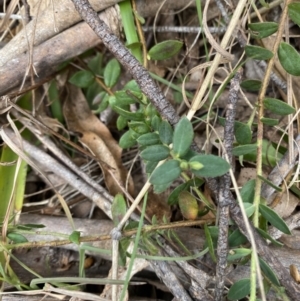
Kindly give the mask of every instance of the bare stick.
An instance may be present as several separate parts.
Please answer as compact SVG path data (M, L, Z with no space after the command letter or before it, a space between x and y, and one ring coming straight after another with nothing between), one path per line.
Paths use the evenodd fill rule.
M215 300L222 300L223 293L226 274L225 270L227 265L228 241L229 201L231 181L230 174L226 173L220 180L219 197L219 224L218 243L217 252L218 258L216 270L216 279ZM228 102L226 114L226 121L224 129L224 144L225 152L223 157L228 160L229 164L232 164L232 150L234 139L234 126L236 111L236 107L242 74L242 68L235 75L231 82Z

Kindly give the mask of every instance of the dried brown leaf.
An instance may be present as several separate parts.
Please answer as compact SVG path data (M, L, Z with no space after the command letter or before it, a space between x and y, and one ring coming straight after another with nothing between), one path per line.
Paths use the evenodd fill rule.
M117 142L112 136L108 129L91 111L82 92L79 88L69 85L69 94L64 105L64 114L69 130L82 134L79 140L93 153L93 155L97 158L104 175L106 185L110 193L114 195L118 193L122 193L120 186L125 187L126 180L128 172L124 167L121 160L122 151ZM130 176L128 191L133 195L133 182Z

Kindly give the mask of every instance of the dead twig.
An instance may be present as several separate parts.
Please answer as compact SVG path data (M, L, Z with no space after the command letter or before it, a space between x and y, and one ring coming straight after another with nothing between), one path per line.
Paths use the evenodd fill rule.
M219 179L220 186L218 195L219 203L219 226L218 241L217 252L218 258L216 270L216 281L215 300L223 300L223 294L226 272L228 248L228 237L229 215L229 201L231 181L230 174L227 173ZM242 78L242 68L235 75L231 82L226 114L226 120L224 130L224 152L223 157L232 165L232 151L234 139L234 126L236 111L236 107L240 85Z

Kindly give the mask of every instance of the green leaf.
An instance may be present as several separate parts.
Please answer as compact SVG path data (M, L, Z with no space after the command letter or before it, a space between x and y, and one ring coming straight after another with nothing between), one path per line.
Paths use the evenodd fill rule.
M153 60L164 60L170 58L179 52L183 45L184 44L180 41L174 40L168 40L157 44L150 49L148 53L148 56Z
M111 105L112 109L116 112L121 116L130 120L136 121L140 121L144 120L144 114L139 112L131 112L124 109L120 107L115 105Z
M119 78L121 72L121 68L119 63L115 58L111 60L110 60L105 67L103 77L104 75L104 82L107 87L112 88L117 82Z
M243 202L243 203L247 217L251 217L253 214L255 210L255 206L251 203L249 203Z
M276 114L281 115L288 115L294 113L295 113L296 110L292 107L286 103L278 99L272 98L266 98L263 100L263 104L265 108Z
M87 101L90 105L92 109L93 107L94 109L95 105L94 103L96 102L96 104L100 102L102 97L106 94L106 93L96 80L94 80L91 85L87 87L85 94Z
M234 283L229 290L227 297L230 300L239 300L249 295L250 291L250 279L248 278L244 278L246 279L242 279Z
M140 135L139 136L143 134L147 133L151 130L150 129L144 122L134 121L133 121L128 124L130 129L136 133Z
M241 248L236 248L238 249L233 249L229 251L227 258L228 261L234 261L238 259L240 259L247 256L251 254L252 250L251 249Z
M272 22L261 22L259 23L252 23L248 25L252 32L251 31L251 35L255 38L261 39L269 36L276 32L278 29L278 23Z
M149 181L153 184L158 185L170 183L180 176L181 171L178 160L170 160L157 167L151 176Z
M128 82L124 87L125 92L127 90L128 90L132 92L141 93L141 90L139 86L135 80L132 80Z
M258 178L263 181L270 186L276 190L276 191L281 192L282 192L282 188L281 188L277 186L272 182L270 181L266 178L259 175L257 175Z
M272 58L274 54L269 50L265 48L258 46L247 45L245 48L245 52L247 56L258 60L268 60Z
M129 94L125 92L127 91L121 90L120 91L116 91L114 94L115 98L115 103L113 104L120 106L128 105L136 103L136 99L133 98L128 95Z
M28 239L24 236L18 233L10 232L12 233L8 233L7 236L10 240L17 244L18 243L24 243L28 242Z
M114 198L112 203L111 210L113 222L115 227L118 226L123 217L125 216L126 212L126 203L124 198L123 195L122 195L118 193Z
M128 123L128 119L123 116L119 115L117 119L116 126L117 124L117 128L119 131L124 129L127 125Z
M171 182L163 184L157 184L153 185L153 189L154 193L158 194L163 192L173 183Z
M211 257L214 262L217 262L216 256L215 254L213 242L211 234L209 227L205 224L204 223L204 228L206 240L207 245L209 249L209 252Z
M159 137L162 143L168 145L172 143L173 135L173 130L171 126L167 121L163 120L160 123L158 131L159 131Z
M151 126L153 130L158 132L159 130L160 125L162 121L160 118L161 117L155 116L154 116L151 121Z
M178 197L181 191L187 190L191 187L197 187L201 186L204 182L203 180L196 178L188 181L177 186L170 194L168 198L168 205L174 205L178 203Z
M175 127L173 138L173 149L174 153L180 157L184 156L186 154L190 147L192 143L194 135L193 127L191 123L186 117L182 117L178 123Z
M269 126L274 126L279 124L279 120L277 119L263 117L259 120L261 120L261 122Z
M152 161L148 161L147 163L146 161L146 166L145 170L146 168L146 173L151 174L154 170L158 164L159 162Z
M288 14L291 20L299 26L300 26L300 3L294 2L296 3L290 3L288 6Z
M150 122L148 123L151 124L152 120L155 116L157 116L158 113L154 106L152 104L148 104L145 109L144 112L145 115Z
M238 143L242 145L251 143L252 136L252 132L250 126L247 124L236 121L234 127L235 136Z
M278 49L278 57L280 62L282 66L285 70L288 73L295 76L300 76L300 55L296 49L294 47L287 43L283 42L281 42Z
M282 154L278 153L272 144L270 144L270 142L264 139L262 147L263 147L262 154L263 164L268 165L275 166L277 161L278 161L282 158ZM247 160L251 161L256 162L257 158L257 152L255 151L253 152L248 154L244 156L244 159Z
M77 244L78 246L80 243L80 232L78 231L74 231L70 234L72 235L69 235L69 240L73 243Z
M198 155L193 157L189 160L190 162L197 161L195 162L200 162L204 167L199 170L191 170L196 176L203 177L215 177L223 175L229 170L230 166L228 162L221 158L213 155Z
M95 74L100 75L102 74L102 70L103 54L99 52L98 52L96 56L95 56L89 61L88 66L91 71Z
M170 154L170 149L166 146L159 144L161 145L153 145L149 146L144 150L140 153L141 158L146 161L155 161L155 162L163 160L167 158Z
M256 80L248 79L250 80L246 80L242 82L240 86L244 89L246 90L255 92L260 90L262 82L260 80Z
M234 131L237 142L242 145L246 144L250 144L251 142L252 137L252 133L251 129L249 125L238 121L235 121L234 126ZM218 119L221 125L224 126L225 124L225 118L219 117L219 119Z
M284 221L277 213L267 206L266 205L260 204L259 207L259 211L265 219L271 223L271 224L282 232L286 234L290 235L291 233L288 227Z
M259 228L256 228L257 232L264 238L269 240L276 246L281 247L285 244L283 244L280 242L272 238L272 236L271 236L266 232Z
M86 70L81 70L83 71L79 71L72 75L72 76L69 80L70 83L76 86L82 88L86 88L93 84L94 78L94 76L90 71Z
M121 137L119 141L119 146L124 149L130 148L134 146L136 143L136 139L133 138L131 134L131 131L128 131L124 133Z
M137 140L137 141L141 146L146 146L158 144L160 143L159 135L156 133L148 133L141 135Z
M195 197L187 191L186 192L185 190L180 192L178 197L179 201L178 202L180 208L181 214L182 212L183 217L189 220L193 220L197 219L199 207L198 209L198 203Z
M248 242L247 238L241 233L239 229L235 229L229 236L228 241L229 247L235 247L246 243L247 242Z
M109 102L109 95L105 92L101 92L99 95L100 101L101 101L99 105L98 104L98 108L95 110L95 114L103 112L108 106Z
M261 269L264 274L274 285L279 287L280 285L279 281L276 275L270 267L262 258L259 257L258 256Z
M233 148L232 152L234 156L240 156L250 153L254 151L256 151L257 147L257 144L247 144L245 145L241 145Z
M246 183L245 183L240 192L241 197L243 201L243 202L248 203L253 203L254 198L255 184L255 179L251 179L253 180L250 180Z

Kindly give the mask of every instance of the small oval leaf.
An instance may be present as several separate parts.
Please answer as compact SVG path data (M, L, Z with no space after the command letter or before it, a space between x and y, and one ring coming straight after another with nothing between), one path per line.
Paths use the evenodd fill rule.
M258 46L247 45L245 48L245 53L250 57L259 60L268 60L272 58L274 54L269 50L265 48Z
M282 232L286 234L291 235L291 233L287 225L284 221L277 213L267 206L262 204L260 204L259 207L259 211L265 219L271 223L271 224Z
M173 183L171 182L167 183L161 184L155 184L153 185L153 189L154 193L158 194L163 192Z
M142 146L146 146L158 144L160 143L160 141L159 137L157 133L147 133L145 134L140 136L137 140L138 143Z
M135 98L134 100L126 91L122 90L114 92L114 95L116 99L115 104L119 106L121 106L133 104L137 102Z
M250 80L246 80L242 82L240 86L244 89L249 91L253 91L255 92L260 90L262 83L260 80L256 80L248 79Z
M252 152L256 150L257 149L257 145L255 144L247 144L245 145L241 145L233 148L232 152L234 156L241 156Z
M147 133L151 130L150 129L144 122L137 121L133 121L128 124L130 129L134 132L138 134L139 136L143 134Z
M296 76L300 76L300 56L296 49L289 44L284 42L281 42L278 49L278 57L281 64L285 71L292 75Z
M189 220L194 220L197 218L198 214L198 205L197 201L193 195L192 195L187 191L183 191L179 193L178 199L178 203L183 217Z
M286 103L278 99L272 98L266 98L263 100L263 104L265 108L276 114L281 115L287 115L295 113L296 110L292 107Z
M158 132L159 130L160 125L162 121L161 118L156 115L152 118L151 122L151 126L153 130Z
M170 58L179 52L183 45L183 42L175 40L168 40L157 44L150 49L148 53L149 57L153 60L164 60Z
M203 168L202 168L198 170L191 170L196 176L203 177L215 177L223 175L229 170L230 166L228 162L221 158L213 155L198 155L192 158L191 157L190 162L196 161L201 163L202 165L203 163Z
M123 116L119 115L121 116L118 116L116 124L117 126L117 128L119 131L124 129L127 125L128 123L128 119Z
M175 127L173 138L173 149L174 153L180 157L184 156L186 154L190 147L192 143L194 135L193 127L190 121L185 117L181 118L177 125Z
M173 135L173 130L171 126L167 121L164 120L160 122L159 129L159 135L161 142L168 145L172 143Z
M28 242L27 238L24 236L18 233L10 232L12 233L8 233L7 236L10 240L17 244L20 243L24 243Z
M121 72L121 68L119 62L114 58L115 59L110 60L105 67L103 77L104 75L104 83L105 83L107 87L112 88L117 82L119 78Z
M146 167L145 165L146 172L147 174L151 174L154 170L158 164L159 162L159 161L157 162L153 161L149 161L147 162L146 163Z
M259 23L252 23L248 25L252 32L251 31L251 35L255 38L261 39L269 36L276 32L278 29L278 24L274 22L261 22Z
M122 149L126 149L132 147L136 144L136 139L133 138L131 132L132 131L128 131L124 133L121 137L119 141L119 145Z
M250 126L247 124L236 121L234 125L234 130L236 139L238 143L242 145L251 143L252 136L252 132Z
M75 73L69 80L70 83L78 87L83 88L89 87L93 83L94 79L94 75L89 71L87 70L83 70Z
M170 183L180 176L181 171L178 160L169 160L160 166L156 168L150 178L149 182L156 185L160 185Z
M240 192L241 197L244 203L253 203L254 198L255 184L255 179L252 179L245 183Z
M288 14L291 20L299 26L300 26L300 3L294 2L296 3L290 3L288 6Z
M99 52L98 52L96 56L95 56L88 62L88 66L89 68L94 74L101 75L103 59L103 54Z
M230 289L227 296L229 300L239 300L249 295L250 291L250 280L249 278L245 278L238 281L233 284Z
M279 124L279 120L277 119L263 117L259 120L262 120L260 121L266 125L270 126L274 126Z
M155 161L155 162L163 160L167 158L170 154L170 149L166 146L159 144L161 145L153 145L149 146L144 150L140 153L141 158L146 161Z

